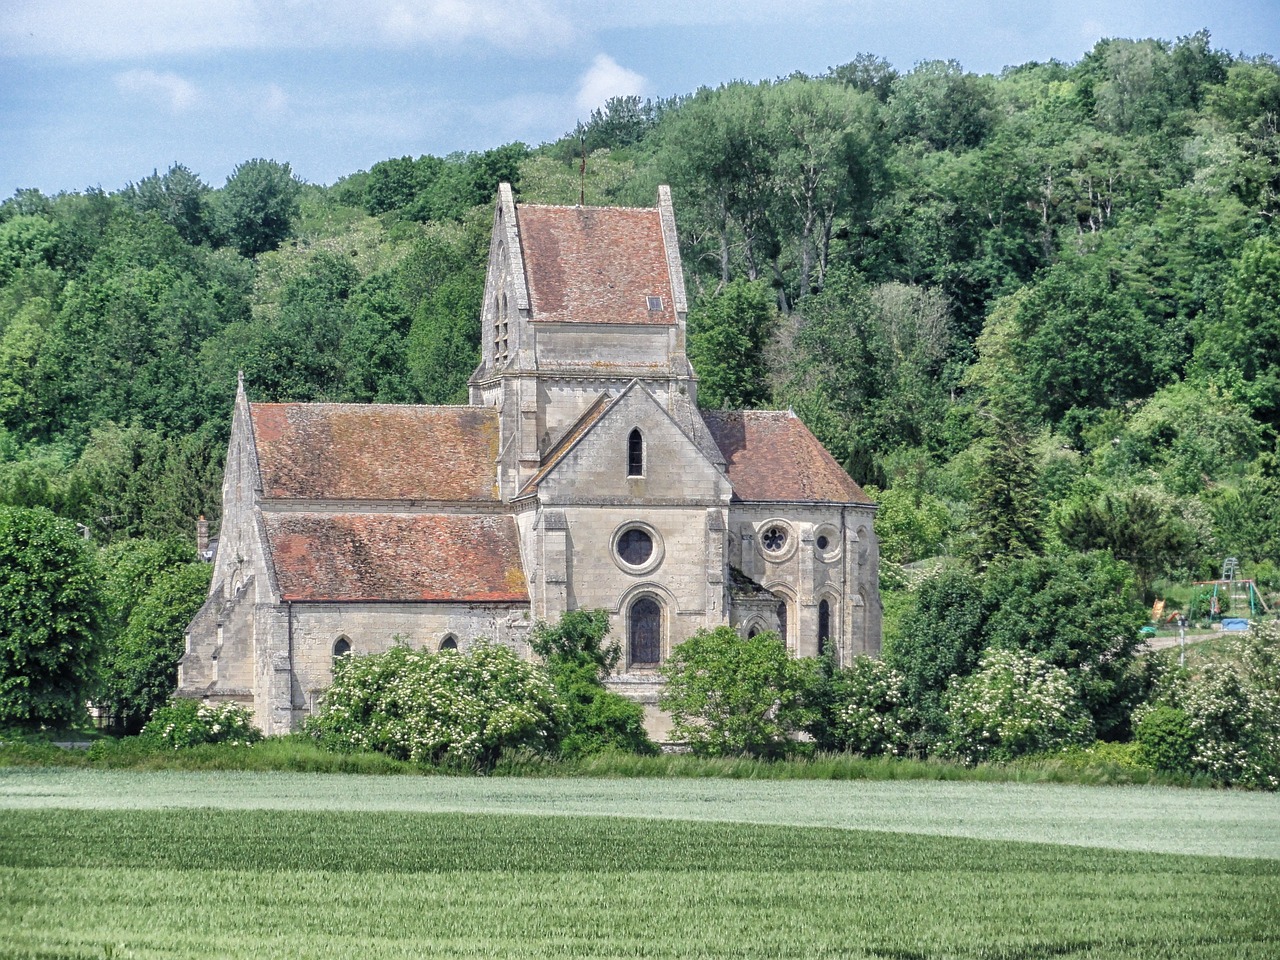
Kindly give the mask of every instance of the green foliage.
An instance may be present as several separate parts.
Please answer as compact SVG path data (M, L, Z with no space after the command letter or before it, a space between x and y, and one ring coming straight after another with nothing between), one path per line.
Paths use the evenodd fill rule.
M156 172L136 183L128 183L121 197L129 207L142 214L154 214L174 228L186 243L194 245L208 240L211 232L209 201L209 187L196 175L181 164L174 164L163 177Z
M688 355L699 377L699 405L711 409L741 409L763 406L770 397L769 382L764 360L764 349L776 320L776 311L767 285L759 281L753 283L739 279L699 301L690 313Z
M858 656L846 668L837 668L828 660L820 660L806 695L806 703L812 713L806 729L813 737L818 749L857 753L866 756L903 755L912 747L918 725L913 707L908 700L905 677L880 659Z
M0 508L0 724L26 728L66 724L83 719L86 700L91 693L100 650L102 623L102 606L97 567L86 543L78 536L74 525L43 509Z
M248 707L234 702L217 703L201 702L189 699L175 699L156 709L141 734L141 742L150 746L177 750L208 744L226 744L230 746L245 746L261 740L262 734L251 722L252 713Z
M730 627L724 626L709 630L702 629L676 647L661 669L665 685L659 705L671 715L673 740L687 742L695 754L710 756L736 755L775 756L786 754L793 746L793 737L807 721L804 697L810 665L790 657L776 634L765 632L745 640Z
M308 720L305 730L324 746L336 750L376 750L400 759L464 769L489 769L506 751L521 749L543 752L553 751L566 714L553 683L539 667L521 660L507 647L479 640L464 655L453 651L434 654L398 646L383 654L343 657L336 660L334 683L326 692L320 712Z
M986 647L1033 654L1066 671L1101 738L1112 739L1126 737L1128 716L1142 695L1139 679L1129 668L1140 643L1138 631L1147 621L1147 613L1132 597L1132 574L1127 565L1100 552L1007 561L990 569L983 586L983 603L987 614L983 632Z
M897 486L882 491L868 485L864 490L878 505L875 527L880 546L882 561L904 564L916 562L939 554L952 524L951 512L942 500L917 487Z
M1134 725L1134 735L1140 761L1158 770L1186 773L1191 773L1195 739L1188 716L1184 710L1166 705L1161 705L1137 713Z
M1149 492L1136 487L1120 492L1110 492L1068 502L1057 517L1057 532L1064 544L1077 551L1105 550L1117 559L1125 561L1133 570L1144 599L1151 584L1161 571L1175 566L1191 550L1190 532Z
M151 584L143 589L140 583L125 622L113 624L114 632L107 645L102 664L102 690L95 702L112 720L115 727L125 733L137 733L152 714L172 696L177 686L177 667L184 650L184 637L187 626L206 599L212 572L211 564L188 562L157 572L149 571Z
M217 220L220 231L245 257L252 257L274 249L290 236L299 208L300 182L293 176L289 164L265 159L253 159L237 165L217 199Z
M921 583L915 593L915 604L903 618L899 636L884 651L884 663L902 675L908 700L919 714L926 743L937 741L947 729L943 697L954 678L967 676L975 669L985 640L983 633L987 615L984 608L982 581L977 575L956 566L945 566Z
M948 734L941 746L942 753L972 764L984 760L1007 761L1021 756L1092 742L1094 725L1066 671L1033 654L1007 650L991 649L984 653L978 671L962 679L947 692Z
M533 651L544 659L559 696L567 708L564 728L559 745L561 756L572 758L613 750L644 754L653 753L656 749L645 733L643 722L643 705L605 689L603 681L616 667L622 651L616 643L605 643L610 625L606 610L574 610L565 612L555 625L540 623L535 626L530 641Z
M1280 354L1280 243L1270 237L1260 237L1249 242L1233 265L1224 290L1221 317L1208 331L1197 351L1197 361L1207 371L1217 370L1227 363L1243 377L1251 405L1259 416L1274 427L1280 425L1280 366L1276 359Z

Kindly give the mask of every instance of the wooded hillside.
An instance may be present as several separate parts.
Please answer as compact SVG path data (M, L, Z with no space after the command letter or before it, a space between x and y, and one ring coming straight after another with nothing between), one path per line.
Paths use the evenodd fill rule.
M1236 59L1199 34L1175 42L1104 40L1075 63L1027 63L996 76L968 74L955 62L925 62L906 73L867 53L820 76L726 85L657 103L618 98L560 141L532 149L517 143L474 154L384 160L327 188L299 183L285 162L248 160L217 190L180 164L117 189L46 196L22 189L0 206L0 504L43 505L86 526L97 541L193 534L196 514L215 517L237 369L254 399L441 403L459 401L478 358L478 318L495 185L509 179L525 202L652 205L657 183L672 184L693 305L690 344L705 406L793 407L883 507L878 521L891 588L900 565L947 553L983 569L994 558L1102 548L1132 566L1134 594L1148 599L1215 572L1228 554L1269 589L1280 587L1280 467L1275 442L1280 410L1280 70L1272 58Z

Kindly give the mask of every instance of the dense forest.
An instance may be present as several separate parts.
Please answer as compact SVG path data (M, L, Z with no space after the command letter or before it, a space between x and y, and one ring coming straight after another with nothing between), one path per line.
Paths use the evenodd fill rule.
M958 557L976 579L997 559L1106 551L1126 565L1133 599L1196 604L1189 582L1215 575L1230 555L1269 592L1280 588L1280 226L1280 64L1217 51L1203 32L1174 41L1105 39L1075 63L1027 63L991 77L935 60L902 72L869 53L819 75L733 83L662 101L616 98L560 140L533 149L517 142L479 153L385 159L328 187L301 183L283 161L248 159L217 189L181 163L121 187L47 196L24 188L0 205L0 505L41 506L78 523L97 544L193 537L198 513L215 520L237 370L254 400L439 403L459 402L478 357L478 321L495 185L510 180L523 202L652 205L658 183L672 185L691 296L690 345L705 406L792 407L879 503L890 641L917 602L911 585L932 557Z

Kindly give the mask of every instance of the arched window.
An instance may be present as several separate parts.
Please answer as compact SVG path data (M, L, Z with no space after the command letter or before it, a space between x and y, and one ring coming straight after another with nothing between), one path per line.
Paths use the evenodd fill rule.
M830 610L830 604L828 600L824 599L819 602L818 613L818 630L817 643L819 656L826 654L831 635Z
M787 605L784 600L777 604L776 613L779 625L779 637L785 646L788 640L788 616Z
M628 477L641 477L644 473L644 447L642 434L639 429L633 429L630 434L628 445Z
M659 603L650 597L641 597L631 606L629 628L630 664L638 666L650 666L659 664L661 653L662 614Z
M335 660L340 657L350 654L351 650L351 643L344 635L336 641L333 648L333 656Z
M457 650L458 648L457 638L450 634L445 636L440 643L439 647L439 651L452 650Z

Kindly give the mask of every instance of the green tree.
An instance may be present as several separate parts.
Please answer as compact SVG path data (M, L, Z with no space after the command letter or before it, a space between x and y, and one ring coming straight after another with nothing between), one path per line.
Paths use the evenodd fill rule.
M155 577L153 585L131 608L126 625L109 642L103 661L102 693L97 702L108 713L117 729L128 734L138 733L155 710L167 702L177 687L178 662L184 651L185 628L205 601L213 568L209 564L194 562L164 571Z
M1245 382L1246 394L1258 417L1274 426L1280 426L1280 273L1280 242L1267 236L1248 242L1228 277L1223 297L1221 318L1209 328L1197 350L1197 363L1208 373L1228 363L1237 370Z
M237 165L217 199L217 222L223 234L247 258L277 248L290 235L299 212L301 184L292 174L289 164L265 159L253 159Z
M985 647L1033 654L1066 671L1102 739L1122 739L1127 736L1130 713L1142 697L1140 678L1133 671L1133 656L1142 642L1138 631L1148 621L1147 613L1134 598L1133 575L1128 565L1102 552L1010 559L992 566L983 581L983 605L987 614L982 633Z
M1175 565L1191 548L1188 532L1154 495L1138 487L1122 491L1107 491L1100 496L1090 496L1068 502L1056 518L1058 534L1064 544L1076 551L1106 550L1114 557L1129 564L1135 573L1140 598L1146 599L1153 580L1164 571Z
M763 352L776 321L776 312L767 284L739 279L712 294L699 300L689 318L688 355L699 378L699 404L708 409L737 409L758 407L769 401L770 385Z
M524 749L542 753L555 749L565 710L551 681L540 666L525 661L505 646L478 640L464 653L450 651L434 654L398 645L387 653L337 658L333 684L325 694L321 711L309 720L305 729L322 744L334 750L376 750L400 759L464 769L491 769L505 751Z
M662 668L664 687L659 706L672 716L672 738L688 743L695 753L708 756L745 755L773 757L789 752L794 736L808 720L804 697L810 665L790 657L776 634L765 632L745 640L730 627L725 626L699 631L677 646Z
M616 666L622 652L616 643L606 643L609 627L608 612L603 610L576 610L566 612L555 625L537 623L530 640L533 651L544 660L561 699L567 705L566 724L560 740L560 753L570 757L587 755L613 749L636 753L651 753L656 750L644 731L642 705L606 689L603 682Z
M136 183L128 183L121 197L129 207L142 214L152 213L174 228L186 243L193 244L205 242L210 235L209 187L195 174L182 164L175 164L162 176L156 172Z
M29 729L73 723L85 717L85 702L91 694L99 652L102 623L102 606L96 564L85 541L79 537L72 523L57 518L47 510L0 507L0 723Z
M884 663L903 676L907 700L920 716L925 744L936 742L946 732L946 716L943 704L944 695L955 679L970 674L976 666L983 646L987 612L984 605L981 578L957 565L947 565L920 584L915 593L913 606L904 618L899 637L884 652Z

